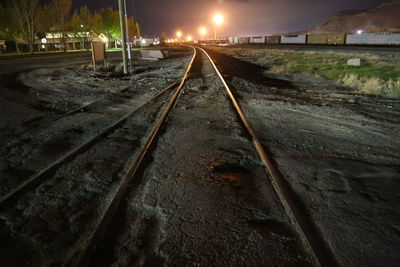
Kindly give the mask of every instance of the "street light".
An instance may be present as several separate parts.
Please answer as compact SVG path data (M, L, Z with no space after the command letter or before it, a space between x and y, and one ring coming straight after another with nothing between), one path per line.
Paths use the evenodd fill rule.
M224 16L222 14L218 13L214 15L213 19L215 26L215 40L217 40L217 27L224 23Z
M187 39L188 42L191 42L192 41L192 37L190 36L188 36Z
M182 32L181 31L177 31L176 35L180 41L182 34Z
M199 30L199 32L201 36L205 36L207 33L207 29L205 27L201 27Z

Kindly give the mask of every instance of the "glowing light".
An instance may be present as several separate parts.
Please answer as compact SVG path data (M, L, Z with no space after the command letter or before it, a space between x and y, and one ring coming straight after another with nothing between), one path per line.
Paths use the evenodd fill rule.
M201 27L199 30L199 33L203 36L207 34L207 29L205 27Z
M216 25L220 25L223 24L224 20L224 16L222 14L218 13L214 15L213 20Z
M357 30L357 34L362 34L364 32L361 30Z
M44 45L45 44L47 43L47 39L46 38L42 38L41 41Z
M81 24L80 27L83 28L84 26L85 25Z
M192 41L192 37L190 36L189 36L187 37L187 41L190 41L188 42Z
M181 38L182 34L181 30L180 32L179 30L176 34L177 37L180 38Z
M144 39L142 39L141 42L142 44L146 44L146 40Z

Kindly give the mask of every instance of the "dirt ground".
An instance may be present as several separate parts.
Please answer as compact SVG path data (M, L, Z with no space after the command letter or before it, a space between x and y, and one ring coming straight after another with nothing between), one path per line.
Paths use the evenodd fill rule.
M43 182L0 211L0 238L5 241L0 247L0 266L45 266L76 265L100 217L143 145L168 96L162 96L150 104L143 105L169 84L180 80L190 59L190 50L176 50L172 58L155 62L135 61L133 75L123 76L113 67L96 72L83 65L42 69L2 75L0 85L0 185L0 199L14 190L29 177L36 174L56 159L95 136L113 121L130 112L138 111L104 138L75 155L65 164L48 174ZM231 107L224 89L203 57L191 74L141 177L131 187L125 210L111 226L112 230L96 252L90 266L309 266L314 264L312 256L291 226L269 182L262 164ZM289 76L273 76L263 67L241 59L229 52L229 56L209 49L211 55L232 89L259 138L302 205L304 213L308 216L341 266L399 266L400 222L400 139L400 100L361 94L320 78L299 75Z
M359 94L348 88L342 88L322 79L313 79L308 76L271 76L263 67L229 56L217 53L211 53L240 100L241 105L262 141L264 146L269 149L282 175L286 178L320 231L342 266L398 266L400 262L399 252L400 236L399 228L400 222L399 196L400 184L400 143L399 139L400 127L400 100Z

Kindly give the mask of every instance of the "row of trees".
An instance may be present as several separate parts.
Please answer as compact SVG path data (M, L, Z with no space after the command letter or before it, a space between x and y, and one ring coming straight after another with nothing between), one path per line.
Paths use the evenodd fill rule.
M29 44L30 51L33 52L36 39L40 39L45 37L47 33L61 33L61 48L67 50L66 39L70 33L76 38L85 41L91 36L102 33L106 34L109 39L120 40L121 36L118 12L109 7L103 8L97 12L92 12L85 6L80 7L79 9L72 12L72 0L51 0L48 4L43 4L38 0L14 0L5 6L0 5L0 39L12 41L16 44L18 40L26 40ZM140 36L139 26L133 17L129 17L127 21L128 25L129 37ZM16 47L18 51L18 45Z

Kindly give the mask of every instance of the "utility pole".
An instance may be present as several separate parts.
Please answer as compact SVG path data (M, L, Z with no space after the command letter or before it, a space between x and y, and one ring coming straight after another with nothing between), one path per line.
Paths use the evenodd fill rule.
M129 65L129 72L131 75L132 71L132 64L131 47L129 37L129 33L128 20L126 4L126 0L124 0L125 8L125 17L126 29L126 33L128 41L127 49L128 53Z
M119 10L120 19L120 23L122 42L123 64L124 74L127 74L128 72L128 60L127 41L127 36L126 32L127 28L126 21L126 15L125 0L118 0Z

